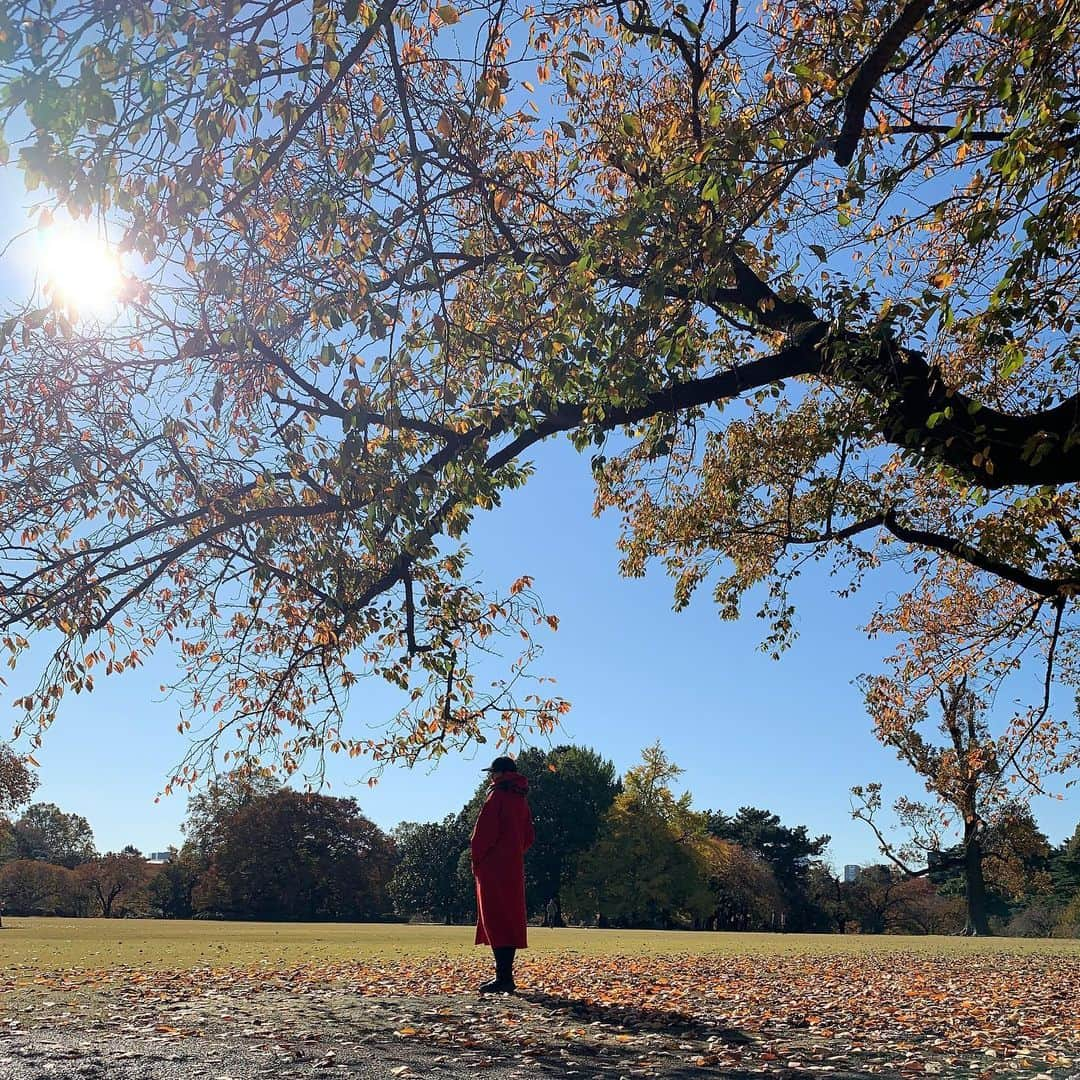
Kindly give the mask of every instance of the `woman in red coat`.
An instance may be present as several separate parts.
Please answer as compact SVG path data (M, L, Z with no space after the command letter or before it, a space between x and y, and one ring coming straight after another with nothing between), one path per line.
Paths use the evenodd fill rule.
M526 912L523 856L534 841L534 831L527 799L528 781L517 772L514 759L499 756L486 771L491 774L491 789L478 817L471 841L472 868L476 881L478 919L475 942L491 946L495 958L496 978L480 986L480 992L514 993L513 964L516 949L527 947Z

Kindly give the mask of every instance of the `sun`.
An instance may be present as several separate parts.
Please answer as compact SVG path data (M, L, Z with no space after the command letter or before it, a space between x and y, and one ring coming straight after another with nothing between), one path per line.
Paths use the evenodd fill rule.
M73 223L55 223L42 229L39 236L39 266L46 292L54 302L83 316L105 316L114 312L121 292L123 277L118 254L98 232L90 226Z

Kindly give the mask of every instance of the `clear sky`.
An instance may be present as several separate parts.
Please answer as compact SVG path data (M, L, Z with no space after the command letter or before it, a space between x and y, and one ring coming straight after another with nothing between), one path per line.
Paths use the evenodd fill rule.
M574 705L555 741L592 745L623 770L637 762L641 748L659 739L673 760L687 770L681 779L699 807L733 812L742 804L769 808L784 820L833 837L829 853L835 865L874 860L875 846L866 827L850 819L849 787L880 779L889 798L920 791L910 772L874 740L854 680L858 673L875 670L887 645L869 641L860 630L877 598L898 585L895 569L878 572L856 598L838 599L822 568L808 569L798 587L800 639L779 663L757 650L763 627L749 613L738 623L722 623L705 590L685 613L673 613L671 584L658 567L645 580L623 580L617 575L616 517L593 518L589 460L560 440L538 448L538 473L524 489L508 494L503 508L479 516L470 539L474 571L492 590L504 589L521 574L532 574L548 610L561 618L536 669L558 679L557 690ZM143 670L99 682L94 694L68 698L40 753L39 798L88 817L101 851L133 843L146 852L179 842L186 801L183 793L153 802L185 748L176 730L177 706L158 690L176 674L171 656L162 655ZM436 769L388 770L373 790L364 785L366 765L345 759L330 762L331 793L357 795L365 813L387 829L402 820L428 820L457 810L470 795L493 750L481 746L475 756L447 758ZM352 730L389 718L396 700L379 686L362 684L354 694L348 724ZM1080 816L1080 805L1074 795L1065 801L1040 800L1035 813L1054 842L1070 834ZM21 246L0 266L0 307L25 295L27 266L19 255ZM17 672L0 702L0 735L11 727L1 710L25 688ZM17 192L22 182L11 170L0 170L0 198Z
M479 518L472 539L476 569L490 586L504 588L521 573L532 574L549 610L561 617L537 669L558 678L557 690L574 704L560 740L595 746L622 770L636 763L641 749L659 738L672 759L687 770L681 779L698 806L734 812L741 805L765 806L786 821L834 837L829 852L835 864L872 860L876 850L865 826L850 819L848 791L851 785L881 779L890 796L919 792L909 772L873 738L853 678L878 663L884 644L870 641L858 630L879 591L896 582L884 573L853 599L838 599L824 574L808 574L800 584L799 641L779 663L757 650L762 626L750 614L738 623L723 623L705 593L684 613L672 612L670 583L659 571L642 580L621 580L616 569L617 518L591 516L592 488L587 461L562 441L543 446L537 476L526 488L510 494L504 507ZM42 786L37 796L88 817L102 851L133 843L145 851L177 842L186 804L183 794L153 801L185 745L175 730L176 707L157 690L174 669L164 657L138 673L100 681L93 694L68 699L40 754ZM458 810L471 793L493 750L481 746L474 757L449 757L436 768L389 769L373 790L362 783L366 768L356 761L332 760L328 772L333 794L355 794L368 816L387 829L401 820L428 820ZM360 685L351 703L350 724L358 727L388 717L394 699L377 685ZM1055 842L1070 834L1080 813L1075 797L1063 803L1041 801L1037 815Z

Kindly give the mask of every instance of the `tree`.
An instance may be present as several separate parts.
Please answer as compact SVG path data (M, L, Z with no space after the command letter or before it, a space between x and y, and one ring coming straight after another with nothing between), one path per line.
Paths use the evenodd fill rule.
M475 921L477 914L477 908L476 883L471 860L471 850L467 847L461 854L458 860L456 877L457 889L457 896L459 897L463 921Z
M517 758L517 767L529 780L529 800L537 839L526 856L526 888L529 911L542 913L548 922L550 904L555 925L562 925L562 891L572 882L580 856L595 842L604 817L621 787L614 764L589 747L560 746L548 751L533 749L524 751Z
M0 743L0 819L28 801L38 785L37 778L29 771L25 759L20 757L6 744Z
M810 865L807 876L807 898L815 914L815 925L818 929L844 933L849 917L844 899L843 882L826 863L819 861Z
M689 793L676 799L669 785L683 770L668 760L658 743L644 750L642 763L625 774L623 792L616 796L605 817L594 845L580 858L568 897L568 905L582 921L597 918L603 924L665 928L695 923L708 913L710 906L703 861L697 846L704 836L703 817L691 810Z
M111 852L79 865L77 872L100 916L107 918L125 914L146 887L150 874L145 858L135 849L126 848L120 853Z
M764 587L767 649L778 653L795 634L788 584L809 562L831 558L853 587L887 555L906 563L915 586L894 605L901 624L956 597L982 617L978 638L938 626L960 650L1042 659L1049 675L1076 682L1076 651L1054 649L1075 628L1080 567L1076 366L1077 5L1046 0L979 3L731 3L692 10L639 0L559 8L479 3L468 10L470 54L453 5L315 3L311 22L293 17L291 0L270 0L259 9L198 1L176 8L20 0L2 12L4 119L27 183L47 202L41 214L109 215L122 248L148 263L123 293L124 318L112 324L79 318L58 295L26 305L5 321L0 621L13 662L45 635L53 652L38 684L17 699L36 738L64 697L176 640L186 666L184 726L206 709L215 719L177 779L189 782L234 732L241 757L277 758L287 771L323 748L411 760L526 723L548 731L566 704L522 688L547 615L523 578L503 595L482 595L458 544L476 514L528 479L532 448L557 434L592 452L599 502L624 514L623 570L638 575L656 559L673 575L677 607L709 578L722 614L734 618L747 591ZM344 730L344 696L368 673L404 689L410 710L378 736ZM505 680L479 684L470 661L505 635L525 641Z
M711 921L714 929L750 930L773 929L778 925L785 908L784 898L772 869L761 857L731 841L710 837L703 846L708 886L714 905Z
M471 826L463 814L449 815L440 822L424 823L402 823L391 833L395 854L394 872L388 888L396 912L405 915L419 915L444 921L448 925L462 918L468 906L464 901L458 872L459 860L468 849Z
M878 865L862 869L855 881L841 885L843 906L846 915L862 933L953 933L962 924L963 918L955 898L951 901L938 895L932 884L923 877L914 877L890 866Z
M0 866L0 910L16 914L36 916L67 916L85 914L85 891L77 873L67 868L38 860L17 859Z
M966 934L990 934L985 864L991 831L995 833L999 864L1006 866L1010 837L1018 838L1017 827L1028 822L1023 832L1030 848L1034 826L1029 809L1018 803L1017 784L1021 793L1039 782L1042 775L1056 767L1053 741L1025 739L1022 754L1018 748L1019 723L1014 722L999 736L992 735L986 715L986 706L964 678L936 689L939 740L926 731L930 718L925 695L910 700L909 687L881 675L867 684L867 702L878 737L917 773L934 800L929 804L907 799L898 799L895 809L910 838L905 851L899 852L886 838L874 819L881 805L880 784L852 790L858 801L853 814L873 828L883 854L908 875L962 865L967 909ZM958 851L951 852L945 838L953 827L958 827L962 838ZM919 850L934 861L916 870L909 864ZM1013 873L1014 882L1025 875Z
M742 807L733 818L716 811L708 815L707 829L712 836L732 842L761 859L771 870L780 889L788 917L784 925L794 929L808 929L814 927L815 915L808 894L808 873L813 861L823 854L830 840L828 834L811 838L806 826L788 827L782 825L778 816L768 811L750 807Z
M92 830L87 820L82 815L65 813L52 803L36 803L29 806L12 825L13 842L17 858L43 861L71 869L94 858L96 854Z
M393 849L388 837L361 814L355 800L283 790L251 799L224 820L224 833L212 853L209 867L195 891L195 902L203 910L216 910L248 918L283 920L365 921L384 916L388 907L385 889L393 868Z
M0 864L16 856L13 832L7 814L28 801L37 786L37 778L29 771L25 760L14 753L6 744L0 743ZM4 906L0 902L0 916Z
M1055 928L1059 936L1072 937L1080 937L1080 892L1077 892L1061 913Z
M218 847L224 842L232 819L236 813L258 799L281 791L280 783L259 773L246 773L241 775L215 777L189 796L186 819L182 827L191 856L205 865Z
M1078 824L1071 837L1052 853L1051 872L1056 893L1067 898L1080 893L1080 824Z
M148 905L159 918L190 918L194 912L193 898L203 867L190 844L185 844L172 859L156 869L149 881L146 891Z
M1039 827L1028 804L1014 800L1003 807L996 815L984 839L984 871L989 889L1003 895L1013 906L1029 903L1037 898L1049 896L1053 892L1054 884L1051 868L1051 847L1045 834Z
M710 904L700 862L693 848L679 844L668 825L624 793L614 800L595 844L583 856L566 899L567 906L582 923L596 918L601 925L671 929L694 921L708 913Z

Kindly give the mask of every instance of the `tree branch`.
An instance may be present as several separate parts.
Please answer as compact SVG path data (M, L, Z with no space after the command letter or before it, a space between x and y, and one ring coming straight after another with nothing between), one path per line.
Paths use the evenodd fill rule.
M899 539L911 544L942 552L1002 579L1009 581L1035 594L1049 598L1065 598L1080 589L1080 579L1064 579L1058 580L1038 577L1019 568L995 559L964 541L929 531L906 526L897 520L895 509L890 509L881 515L881 525Z
M835 145L835 161L843 167L851 163L863 132L864 118L872 93L904 41L927 13L934 0L911 0L885 32L879 42L863 61L845 99L844 121Z
M356 63L360 60L378 34L388 22L391 15L397 6L399 0L382 0L372 22L361 34L353 48L341 59L337 75L322 85L316 95L289 129L284 131L280 140L271 152L255 178L239 188L222 206L221 212L223 216L235 213L245 198L270 176L281 163L286 153L312 116L327 103L334 91Z

